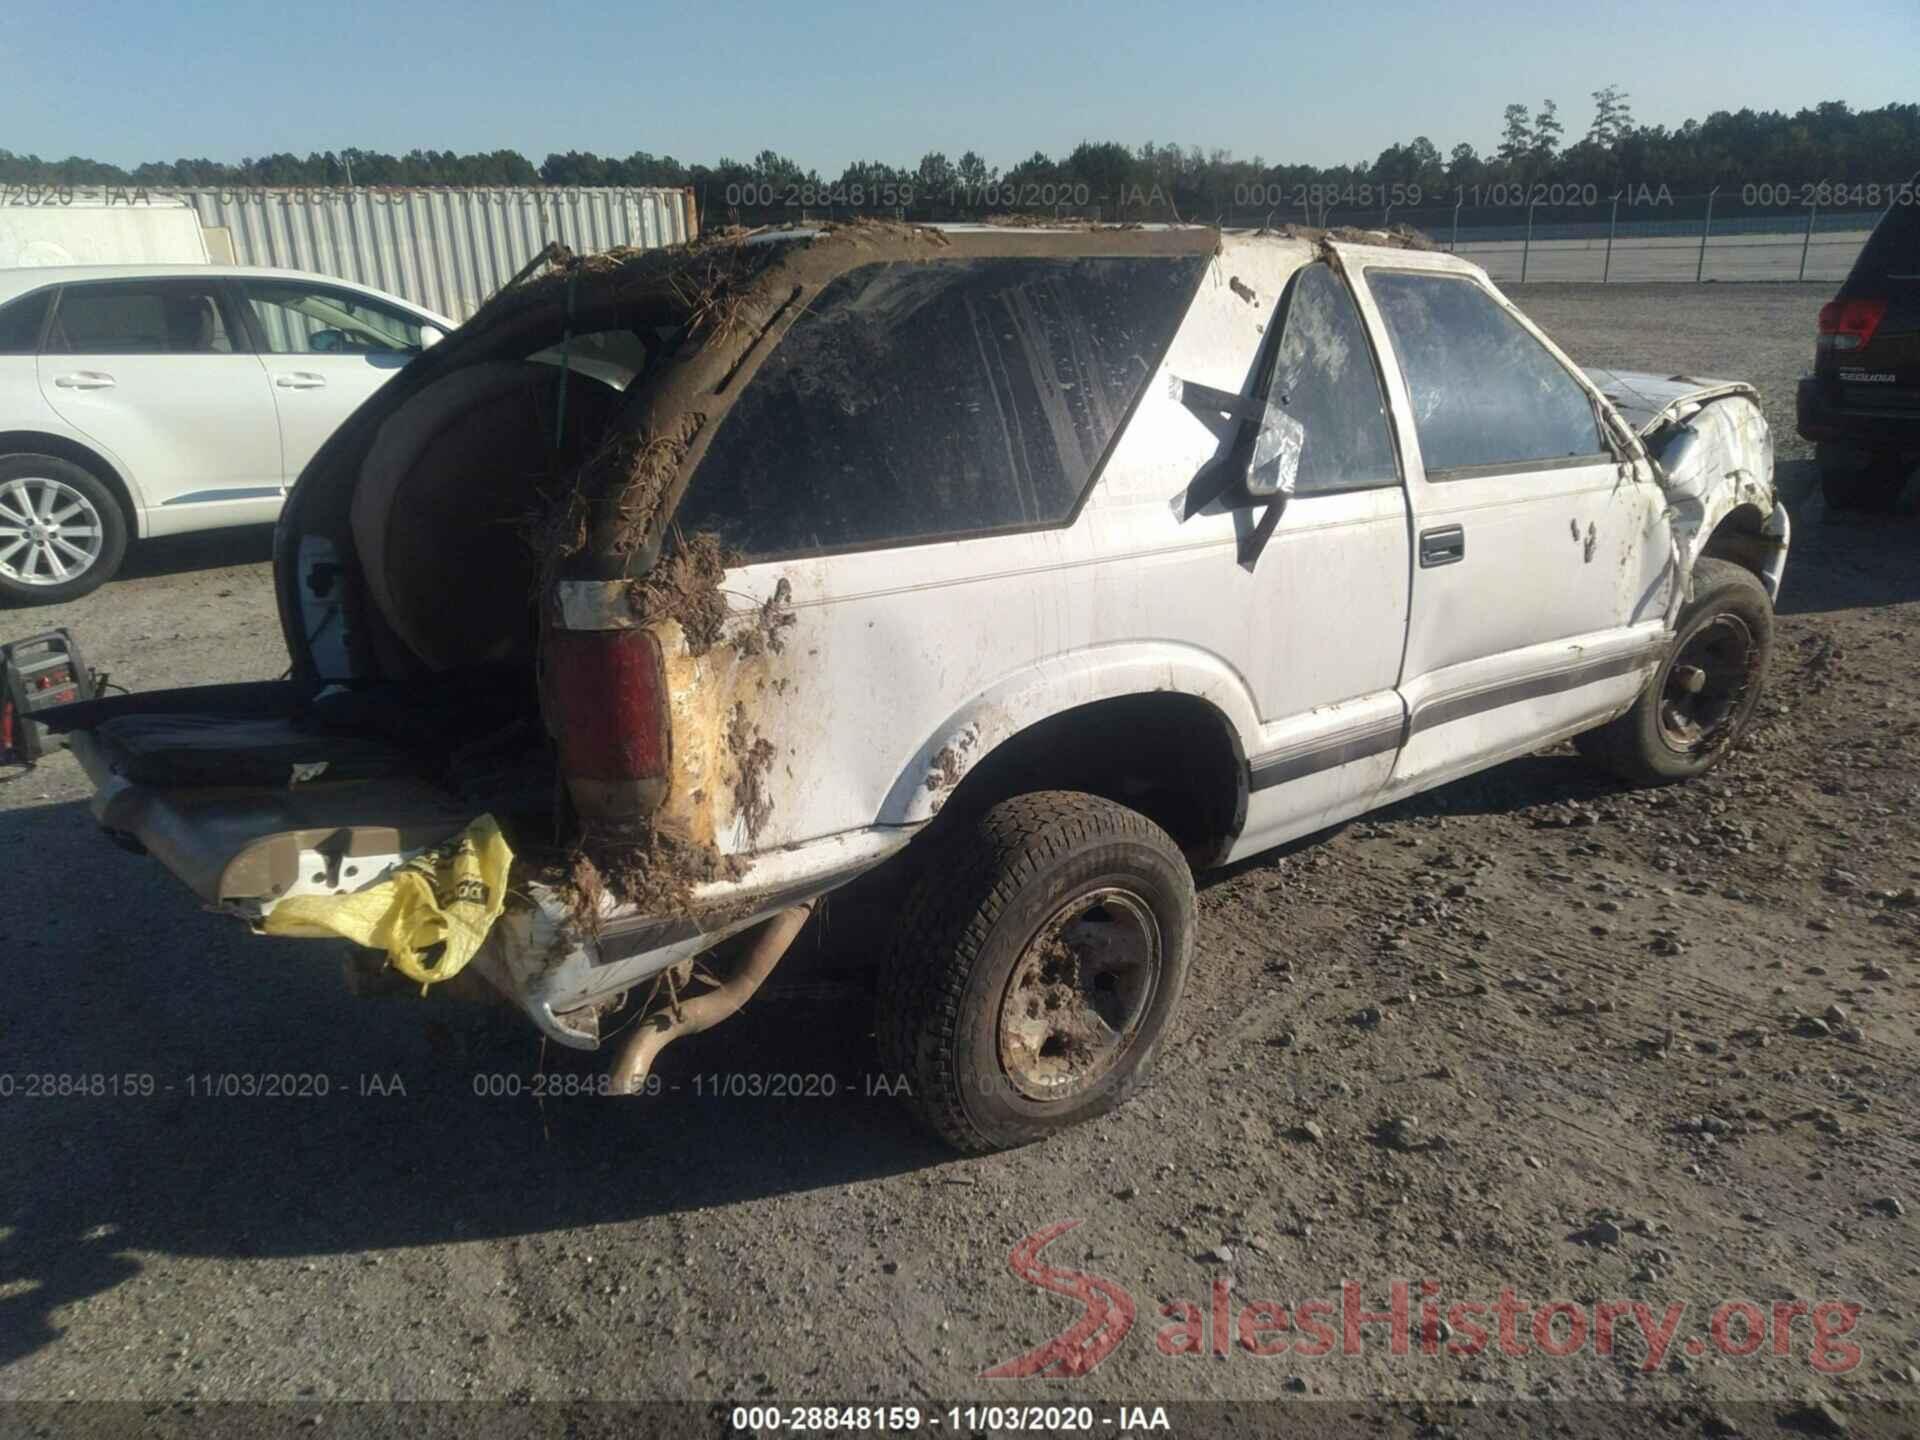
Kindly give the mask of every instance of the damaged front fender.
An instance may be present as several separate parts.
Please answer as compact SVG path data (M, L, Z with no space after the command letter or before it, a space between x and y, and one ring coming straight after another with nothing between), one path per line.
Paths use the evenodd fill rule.
M1674 539L1676 565L1689 577L1698 558L1711 551L1739 561L1755 571L1771 597L1777 600L1790 536L1790 521L1773 482L1773 444L1768 425L1751 391L1717 397L1647 439L1668 505L1667 513Z

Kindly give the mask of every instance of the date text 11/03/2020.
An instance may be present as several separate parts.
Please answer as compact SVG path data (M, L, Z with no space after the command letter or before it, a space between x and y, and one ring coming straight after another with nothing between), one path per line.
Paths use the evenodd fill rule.
M729 1416L730 1429L745 1434L828 1432L909 1433L924 1429L971 1434L1011 1432L1036 1433L1098 1432L1103 1434L1172 1431L1173 1425L1165 1406L1134 1404L1099 1406L1071 1404L1039 1405L956 1405L941 1409L926 1409L913 1405L830 1404L808 1405L735 1405Z

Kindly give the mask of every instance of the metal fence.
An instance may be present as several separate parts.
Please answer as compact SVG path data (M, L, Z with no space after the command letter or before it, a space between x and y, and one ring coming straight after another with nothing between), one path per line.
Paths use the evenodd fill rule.
M1300 224L1368 229L1405 225L1425 233L1439 247L1476 262L1502 283L1553 281L1613 283L1620 282L1794 281L1832 283L1844 278L1885 209L1819 204L1751 204L1733 190L1680 195L1643 188L1616 196L1594 194L1593 187L1562 187L1573 197L1540 201L1518 185L1511 203L1296 207L1232 208L1222 213L1221 224L1247 226Z
M461 322L553 239L583 253L621 247L651 248L684 242L698 233L690 193L680 189L527 187L465 188L206 188L175 191L197 211L216 261L310 271L374 286Z
M1646 282L1770 281L1834 283L1844 278L1884 210L1851 208L1729 206L1723 197L1707 194L1623 201L1611 198L1578 205L1529 205L1330 211L1325 224L1365 226L1405 223L1427 234L1437 245L1482 265L1497 281Z
M1189 197L1178 210L1152 190L1144 201L1137 186L1124 199L1098 194L1086 185L1067 182L1037 189L1064 197L1062 203L1024 212L1065 220L1116 222L1180 221L1250 229L1296 225L1374 229L1405 225L1427 234L1437 246L1479 263L1499 282L1797 281L1830 284L1844 278L1885 209L1823 203L1756 204L1736 190L1680 195L1644 187L1611 197L1590 186L1549 187L1551 204L1519 185L1488 187L1513 194L1510 203L1370 204L1293 201L1305 187L1249 184L1227 202L1196 203ZM944 194L915 194L912 203L881 211L829 206L800 210L779 206L733 206L712 212L725 222L752 225L831 220L876 213L913 222L1004 219L1005 209L969 209ZM1743 187L1770 196L1788 186ZM1899 187L1879 186L1884 197Z

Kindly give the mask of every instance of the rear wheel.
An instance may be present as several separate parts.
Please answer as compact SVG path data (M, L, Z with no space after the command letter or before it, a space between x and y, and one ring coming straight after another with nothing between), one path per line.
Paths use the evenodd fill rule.
M52 604L75 599L97 588L117 571L126 550L127 530L125 516L115 496L96 476L67 460L40 454L0 455L0 596L22 604Z
M1631 710L1611 722L1576 738L1576 748L1593 761L1636 783L1661 784L1701 775L1722 761L1745 730L1763 689L1771 649L1773 612L1770 599L1753 573L1730 561L1703 557L1694 566L1694 597L1682 610L1671 650Z
M910 897L882 983L879 1039L888 1071L908 1079L915 1110L934 1132L961 1151L982 1152L1025 1144L1115 1108L1143 1085L1177 1010L1192 952L1195 901L1191 872L1173 838L1136 811L1091 795L1053 790L1005 800L946 839L939 862L928 866Z
M1904 485L1909 465L1903 456L1890 453L1874 453L1831 444L1816 446L1816 462L1820 476L1823 497L1830 510L1862 509L1872 512L1885 512L1894 509Z

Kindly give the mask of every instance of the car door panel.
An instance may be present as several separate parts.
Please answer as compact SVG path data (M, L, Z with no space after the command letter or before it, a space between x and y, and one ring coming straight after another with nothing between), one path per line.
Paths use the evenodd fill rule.
M131 476L147 507L145 533L273 520L281 502L278 425L265 371L213 285L201 281L168 279L77 284L64 287L35 369L41 397L62 422L106 452Z
M273 277L237 281L271 384L280 430L284 483L291 487L317 450L354 411L406 365L416 351L422 334L421 321L391 306L341 286Z
M1112 581L1089 592L1086 607L1098 626L1209 645L1241 669L1258 709L1258 727L1242 737L1248 764L1248 803L1232 856L1252 854L1370 807L1388 778L1404 712L1395 688L1405 636L1410 546L1406 504L1363 327L1343 284L1304 242L1296 247L1228 236L1213 281L1203 285L1155 383L1143 396L1088 516L1091 552L1114 562L1092 572ZM1324 391L1292 397L1310 409L1302 489L1283 505L1253 499L1238 485L1252 454L1250 429L1207 405L1289 391L1283 362L1299 374L1340 375L1366 403L1340 406ZM1328 414L1343 438L1328 451L1313 447ZM1367 423L1377 430L1371 451L1350 433Z
M291 486L320 447L345 420L407 362L404 356L269 355L262 357L272 381L274 402L279 417L285 485Z
M1622 480L1618 464L1610 462L1486 478L1425 482L1415 526L1423 553L1442 532L1455 531L1458 559L1419 555L1415 584L1418 600L1409 635L1413 658L1426 673L1485 656L1519 652L1537 643L1630 623L1658 597L1649 594L1643 559L1657 552L1667 529L1653 487Z
M1422 788L1599 723L1631 703L1658 654L1669 586L1671 538L1659 489L1633 464L1603 453L1500 460L1500 447L1544 449L1555 423L1572 435L1594 399L1571 365L1467 272L1397 258L1392 267L1363 268L1363 311L1393 362L1383 366L1408 472L1416 548L1406 652L1399 687L1408 707L1408 735L1391 778L1394 791ZM1461 345L1471 341L1452 292L1428 315L1388 292L1392 322L1380 307L1383 278L1420 273L1474 290L1463 312L1502 329L1486 346L1516 347L1521 360L1510 367L1483 354L1458 355L1442 377L1433 359L1444 349L1425 324L1461 323ZM1448 384L1511 388L1498 402L1468 394L1458 413L1449 414ZM1588 450L1605 444L1596 419ZM1489 463L1436 465L1431 461L1463 458Z
M1408 712L1407 740L1391 781L1394 790L1425 788L1531 751L1625 710L1638 694L1664 650L1668 637L1663 621L1657 618L1632 626L1552 640L1426 672L1405 682L1401 690Z

